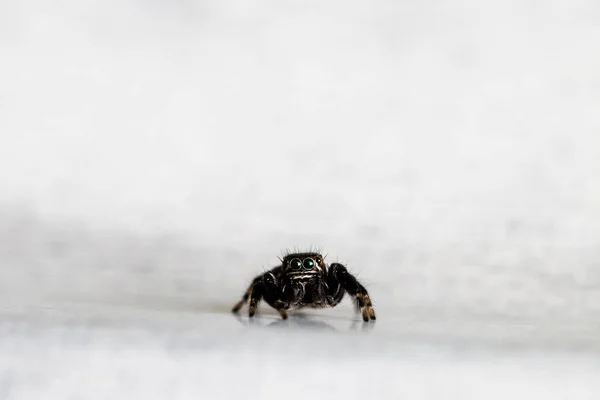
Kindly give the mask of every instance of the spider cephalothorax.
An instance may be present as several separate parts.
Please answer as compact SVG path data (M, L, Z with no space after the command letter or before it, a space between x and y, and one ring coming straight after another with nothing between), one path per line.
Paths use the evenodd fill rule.
M281 264L258 276L254 279L240 301L231 309L236 314L250 298L249 311L249 316L253 317L260 300L264 300L272 307L278 310L283 319L287 318L286 310L307 307L321 308L326 307L334 307L339 304L346 292L354 298L357 308L361 310L363 321L376 320L375 313L368 292L348 270L345 266L339 263L326 264L322 255L316 252L287 253L281 260Z

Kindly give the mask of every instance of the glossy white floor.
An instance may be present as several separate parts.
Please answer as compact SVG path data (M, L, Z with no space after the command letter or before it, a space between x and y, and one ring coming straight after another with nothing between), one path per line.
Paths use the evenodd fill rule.
M250 325L229 315L199 311L195 313L172 310L125 310L122 306L113 308L95 306L76 311L67 307L56 310L28 310L23 319L3 317L0 346L1 395L3 399L124 398L231 398L274 399L279 398L300 399L306 396L325 396L395 398L399 396L420 399L507 399L595 399L600 392L598 353L540 347L535 336L508 346L509 338L490 340L485 332L500 336L511 328L504 323L494 327L470 325L472 337L457 335L457 330L467 330L460 324L382 318L375 327L365 330L361 323L352 324L345 319L294 317L285 322L263 316Z
M205 253L115 234L103 239L84 232L45 226L33 217L13 219L4 215L3 221L14 221L3 227L2 300L0 324L0 393L5 399L124 398L256 398L323 396L395 398L399 396L422 399L508 398L595 399L600 393L600 344L595 304L582 301L588 290L581 286L566 294L581 300L577 307L551 310L552 287L538 280L545 291L536 300L526 296L506 304L507 288L488 290L489 303L479 304L476 289L461 288L463 281L495 280L484 273L457 269L460 279L449 279L446 285L428 294L426 289L437 277L408 269L394 272L378 265L393 265L392 261L362 269L376 303L378 321L364 325L347 300L336 309L295 313L285 322L266 306L252 322L246 316L246 307L238 318L229 312L254 269L234 255L215 261L228 251L219 249ZM204 262L211 264L210 271L228 267L231 279L204 277ZM424 291L395 291L410 285L389 280L390 271L395 279L410 281ZM458 295L472 298L472 302L457 302ZM531 278L512 276L514 284ZM534 303L538 312L525 312Z
M600 252L600 138L600 80L600 9L593 1L526 1L366 2L76 1L10 0L0 6L0 399L278 399L335 398L492 399L600 399ZM321 246L329 261L343 261L370 290L378 316L377 323L364 325L346 302L336 309L301 313L284 322L264 306L252 325L244 312L237 318L228 312L254 275L275 264L283 248Z

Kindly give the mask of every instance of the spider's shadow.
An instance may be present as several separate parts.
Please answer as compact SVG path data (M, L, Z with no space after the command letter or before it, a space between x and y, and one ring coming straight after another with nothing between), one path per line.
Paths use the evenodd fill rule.
M245 326L252 327L290 329L301 329L336 332L341 330L324 321L317 320L306 315L299 313L290 315L286 321L280 318L266 324L261 324L257 322L257 317L249 318L244 318L236 314L236 319ZM355 319L347 329L351 331L356 331L367 332L372 330L375 324L356 320Z
M279 319L265 325L264 327L269 328L281 328L288 329L294 326L298 327L302 329L318 330L331 331L338 331L335 327L330 324L326 322L313 319L301 314L289 316L287 320Z

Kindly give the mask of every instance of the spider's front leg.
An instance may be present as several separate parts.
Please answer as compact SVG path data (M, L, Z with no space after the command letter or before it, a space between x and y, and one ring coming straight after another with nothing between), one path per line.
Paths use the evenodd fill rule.
M280 299L280 288L278 287L275 272L276 274L281 267L276 267L276 268L261 275L255 278L248 288L239 302L233 307L232 312L236 314L249 299L249 317L253 317L260 301L264 299L269 305L278 311L283 319L287 319L287 314L285 310L285 304Z
M376 316L374 310L369 294L365 287L349 272L345 266L339 263L331 263L328 273L328 284L330 288L335 288L335 292L332 298L333 305L337 304L342 299L344 290L355 299L356 306L360 309L364 321L376 320Z

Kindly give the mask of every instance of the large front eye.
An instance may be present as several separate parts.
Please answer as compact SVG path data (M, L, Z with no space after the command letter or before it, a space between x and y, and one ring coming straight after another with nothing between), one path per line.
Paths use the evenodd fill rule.
M305 269L313 269L315 266L315 261L311 258L305 258L303 264Z
M292 259L289 264L292 269L300 269L302 266L302 262L298 259Z

